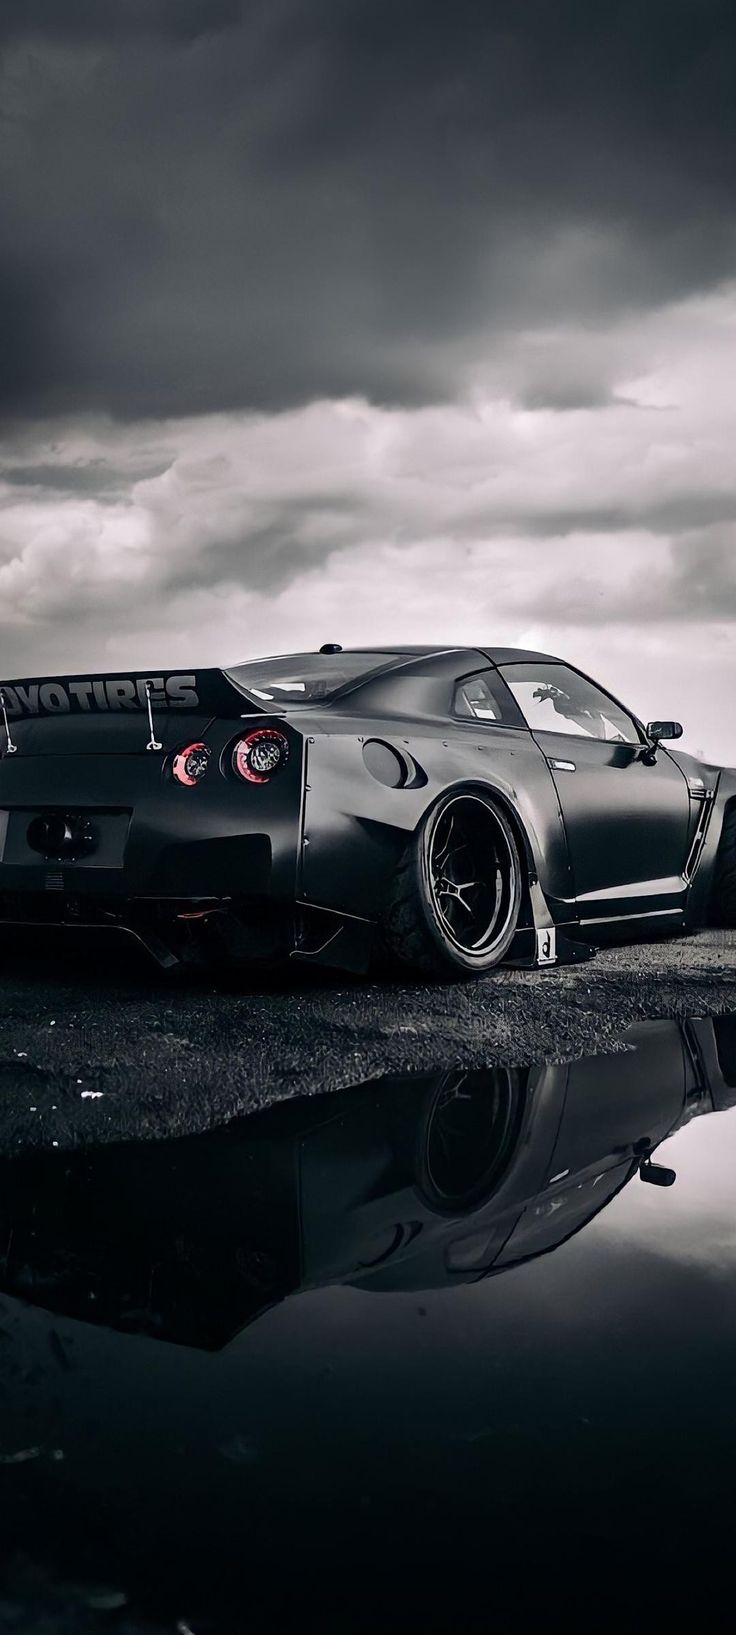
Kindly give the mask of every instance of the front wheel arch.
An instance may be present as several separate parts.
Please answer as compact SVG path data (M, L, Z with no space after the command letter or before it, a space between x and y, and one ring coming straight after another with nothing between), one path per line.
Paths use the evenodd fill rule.
M726 927L736 927L736 797L728 802L725 809L714 869L709 918L711 924Z

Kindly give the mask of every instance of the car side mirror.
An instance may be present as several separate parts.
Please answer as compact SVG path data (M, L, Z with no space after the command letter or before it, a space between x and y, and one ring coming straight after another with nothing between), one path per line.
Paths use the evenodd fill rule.
M674 1184L676 1180L676 1173L673 1169L654 1163L646 1158L641 1164L639 1172L640 1178L643 1182L660 1187L668 1187Z
M679 739L683 734L683 728L680 722L674 721L652 721L647 724L646 731L648 742L642 753L641 758L644 763L651 766L656 764L658 747L663 740Z
M683 736L683 725L679 722L672 720L668 721L652 721L647 724L646 731L648 737L654 744L664 740L677 740Z

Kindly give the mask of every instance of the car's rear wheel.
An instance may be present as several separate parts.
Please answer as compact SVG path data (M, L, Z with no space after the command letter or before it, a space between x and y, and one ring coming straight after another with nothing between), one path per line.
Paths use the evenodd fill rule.
M416 1182L425 1200L437 1211L458 1215L488 1200L505 1173L514 1151L523 1115L528 1069L497 1067L477 1071L448 1073L432 1093L417 1130L415 1169Z
M521 865L515 838L505 815L482 789L460 789L447 793L427 814L411 839L397 871L392 895L383 919L383 938L389 950L402 962L429 974L479 975L497 966L508 952L518 922L522 889Z
M736 927L736 805L729 808L726 812L718 851L713 889L711 918L713 923L723 926Z

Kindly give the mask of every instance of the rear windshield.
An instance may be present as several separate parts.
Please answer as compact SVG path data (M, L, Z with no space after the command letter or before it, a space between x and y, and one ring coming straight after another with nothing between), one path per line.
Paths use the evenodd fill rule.
M393 661L390 653L353 652L349 653L291 655L283 658L269 658L232 667L225 673L259 703L290 704L320 702L328 700L347 684L368 676Z

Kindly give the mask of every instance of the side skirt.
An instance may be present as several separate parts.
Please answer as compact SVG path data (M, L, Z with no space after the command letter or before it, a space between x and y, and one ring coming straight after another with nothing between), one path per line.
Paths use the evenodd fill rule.
M665 935L677 935L687 930L685 908L682 904L676 909L647 911L640 913L581 920L580 925L581 934L593 934L599 943L621 943L643 941L652 936Z

